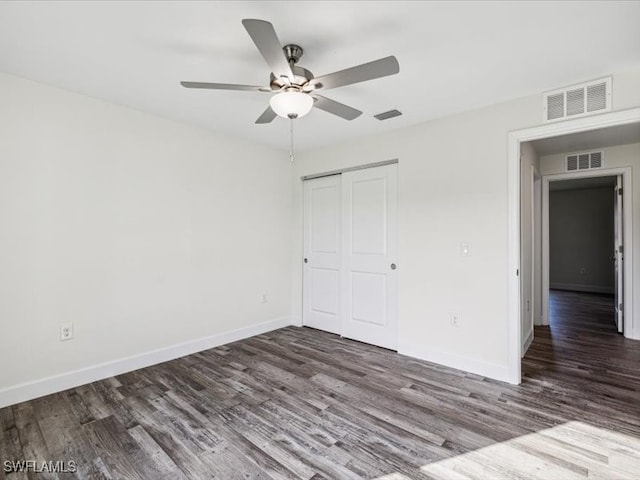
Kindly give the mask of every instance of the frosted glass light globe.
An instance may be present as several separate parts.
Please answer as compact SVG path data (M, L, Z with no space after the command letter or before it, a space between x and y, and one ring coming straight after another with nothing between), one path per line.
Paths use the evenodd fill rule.
M309 113L313 106L313 99L309 94L293 91L285 91L272 96L270 100L270 105L273 111L280 117L293 119L302 117Z

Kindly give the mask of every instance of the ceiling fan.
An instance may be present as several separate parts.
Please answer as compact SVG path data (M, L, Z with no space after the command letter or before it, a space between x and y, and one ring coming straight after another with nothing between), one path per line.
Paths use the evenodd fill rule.
M314 76L309 70L296 65L304 50L296 44L289 44L282 47L272 24L264 20L252 19L243 19L242 23L271 70L269 87L247 85L182 81L181 85L186 88L249 91L273 93L269 105L255 123L260 124L269 123L277 116L292 119L299 118L305 115L314 107L348 120L353 120L363 113L359 110L317 94L317 91L349 85L399 73L399 65L395 57L391 56L318 77Z

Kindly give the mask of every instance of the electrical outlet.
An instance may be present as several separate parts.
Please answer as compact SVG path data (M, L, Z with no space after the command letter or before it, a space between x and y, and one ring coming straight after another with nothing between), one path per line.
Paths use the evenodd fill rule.
M261 303L267 303L268 301L268 295L267 293L263 293L261 296Z
M469 244L465 242L466 243L461 243L460 248L460 253L462 257L467 257L471 255L471 251L470 246Z
M72 322L66 322L60 324L60 340L62 341L69 340L73 338L73 326Z
M450 322L451 326L456 327L456 328L459 327L460 323L459 315L457 314L450 314Z

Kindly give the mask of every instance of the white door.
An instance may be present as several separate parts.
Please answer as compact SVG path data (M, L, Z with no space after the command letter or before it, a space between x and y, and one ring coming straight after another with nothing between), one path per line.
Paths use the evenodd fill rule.
M342 271L343 311L343 336L390 349L397 349L397 268L401 268L397 263L398 240L397 235L398 197L397 184L397 164L383 166L342 173L342 232L343 267Z
M303 325L340 334L342 329L340 296L341 242L341 175L335 175L304 181L304 252L303 275Z
M613 257L615 264L615 308L617 329L619 333L623 333L623 292L624 288L623 279L623 269L624 263L623 258L624 254L623 237L623 208L622 185L622 175L618 175L615 191L614 208L614 245L615 249Z

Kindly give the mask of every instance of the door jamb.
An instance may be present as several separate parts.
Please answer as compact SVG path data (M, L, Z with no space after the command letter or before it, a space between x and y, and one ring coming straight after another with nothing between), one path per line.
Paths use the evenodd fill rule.
M543 125L536 127L514 131L508 133L508 155L507 159L508 181L508 250L507 275L508 294L507 319L508 359L507 357L508 379L510 383L517 384L521 383L521 360L520 356L521 344L521 304L519 271L520 265L520 143L529 141L575 133L590 131L620 125L640 123L640 107L627 110L619 111ZM630 304L630 298L626 300Z
M531 295L533 299L533 326L540 325L542 321L542 223L542 176L539 169L534 166L533 179L533 255L533 263L531 284L533 287L533 292Z
M531 267L528 273L530 283L529 290L526 294L530 300L528 307L528 313L524 305L521 304L522 309L521 313L521 320L526 320L525 322L529 331L522 332L527 336L521 341L522 345L520 353L520 358L524 357L534 338L534 330L535 320L534 316L535 308L535 280L536 262L537 258L535 252L536 223L535 218L536 205L535 200L535 182L540 176L535 165L530 165L529 172L526 178L526 182L530 188L529 213L530 221L527 227L529 228L531 247ZM525 282L520 281L520 294L523 294ZM523 278L524 270L521 264L520 278ZM522 241L522 237L522 223L520 232ZM522 181L521 179L520 187L522 192ZM522 257L522 242L521 244L521 259ZM524 319L522 315L525 315Z

